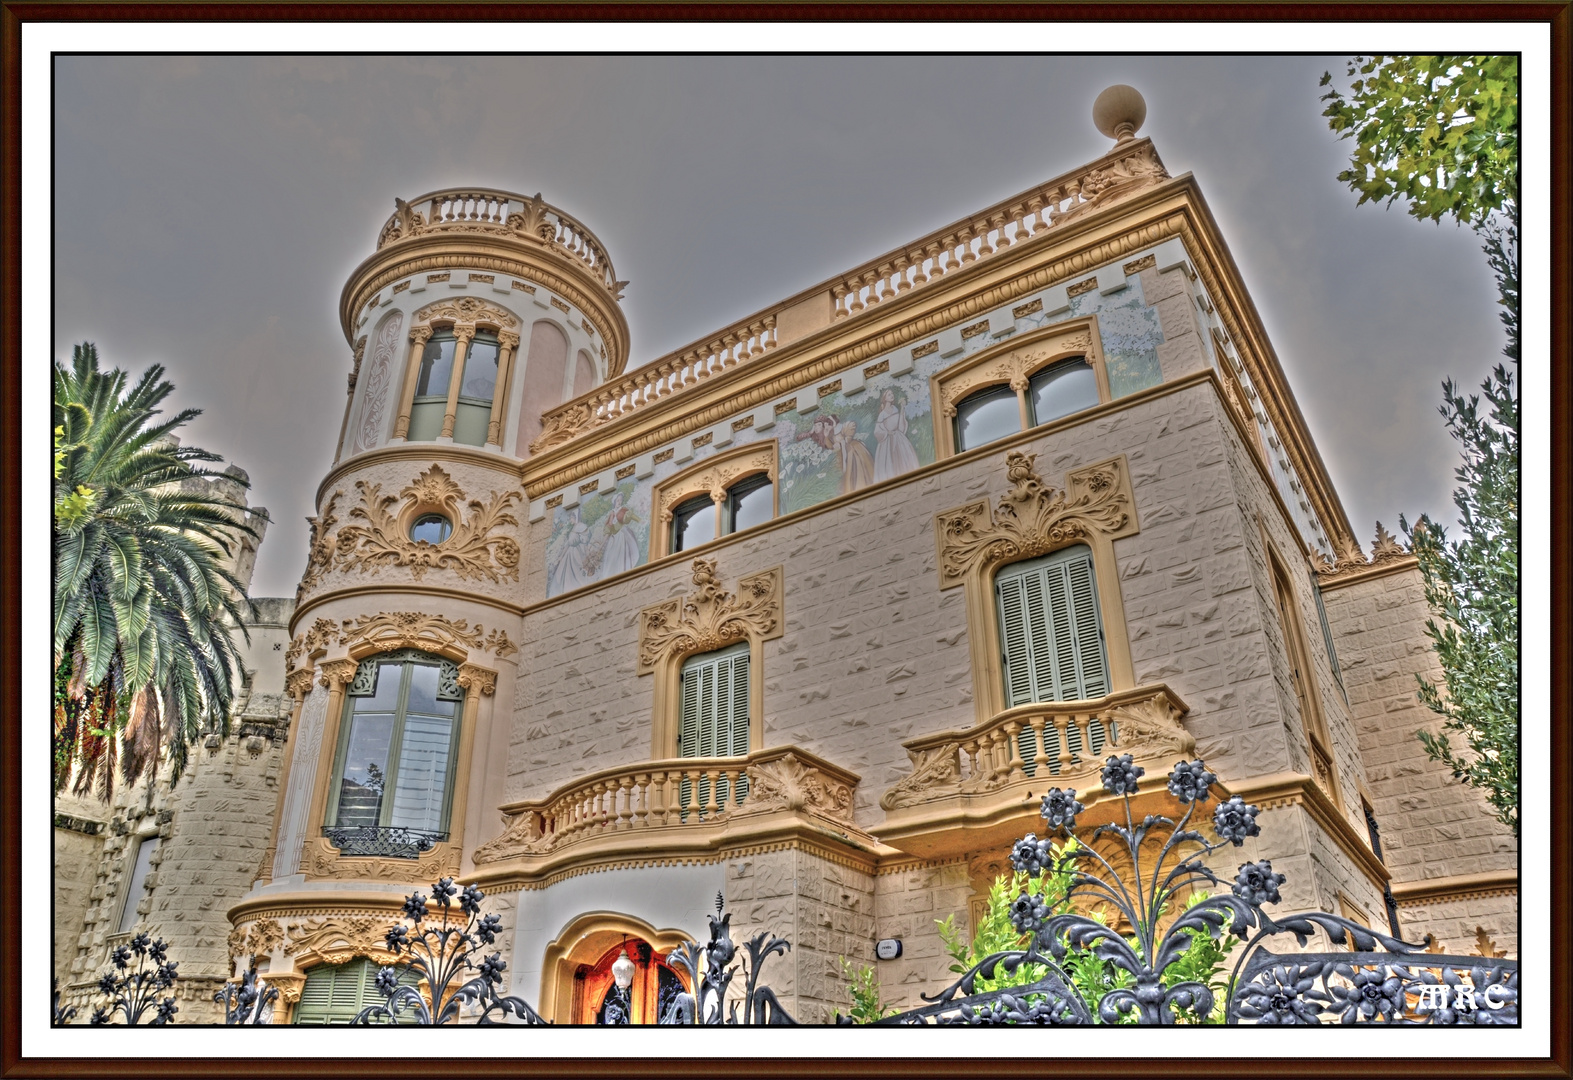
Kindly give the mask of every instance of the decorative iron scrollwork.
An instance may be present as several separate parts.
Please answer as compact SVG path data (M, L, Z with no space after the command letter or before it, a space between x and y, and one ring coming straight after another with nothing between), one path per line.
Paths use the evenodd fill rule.
M438 843L448 840L447 832L430 832L395 826L324 826L323 834L342 856L368 856L413 859L430 850Z

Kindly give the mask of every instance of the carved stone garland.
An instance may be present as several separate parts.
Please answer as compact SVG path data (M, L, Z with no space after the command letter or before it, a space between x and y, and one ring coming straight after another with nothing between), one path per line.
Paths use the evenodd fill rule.
M404 648L415 648L436 652L457 645L483 651L491 651L501 658L519 651L505 632L494 628L488 636L482 624L470 627L467 619L451 620L442 615L413 612L380 612L373 616L365 615L343 621L338 639L341 644L364 643L373 645L379 653Z
M1066 491L1045 485L1032 468L1036 455L1013 451L1007 455L1007 476L1013 486L992 512L986 499L938 514L936 521L941 589L959 585L975 568L1035 557L1099 533L1111 536L1122 534L1133 521L1133 502L1124 457L1117 458L1068 473Z
M689 655L711 651L752 638L763 640L781 636L783 579L781 567L739 578L737 595L722 590L713 559L695 558L693 565L693 582L698 588L694 593L645 608L640 612L638 664L639 674L651 673L662 660L673 655Z
M362 500L348 515L365 525L347 525L339 530L335 544L335 565L342 569L378 572L382 566L407 567L418 581L429 568L453 570L461 579L518 580L519 546L514 538L493 534L500 526L517 526L517 519L506 510L521 497L518 491L492 492L488 501L470 499L466 517L459 508L466 495L439 465L434 464L395 496L381 494L381 485L356 481ZM408 530L417 515L428 512L443 513L453 524L453 533L439 544L409 539ZM403 499L404 505L396 514L391 509Z

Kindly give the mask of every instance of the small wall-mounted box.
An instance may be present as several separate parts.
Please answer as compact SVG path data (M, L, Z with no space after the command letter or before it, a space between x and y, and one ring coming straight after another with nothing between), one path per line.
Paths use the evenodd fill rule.
M875 949L876 958L883 961L895 960L902 955L902 942L900 938L880 939L876 944Z

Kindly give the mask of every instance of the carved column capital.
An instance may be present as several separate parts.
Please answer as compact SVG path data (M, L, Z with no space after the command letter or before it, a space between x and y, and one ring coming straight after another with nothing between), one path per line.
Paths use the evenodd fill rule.
M498 338L501 346L510 349L517 348L521 340L520 334L508 331L499 331Z
M286 677L286 691L297 701L303 700L310 693L314 677L314 670L309 666L303 669L292 672Z
M458 671L457 681L469 694L478 691L482 696L492 696L495 692L497 675L494 671L470 664L460 664Z
M412 343L418 346L422 346L429 340L433 332L432 326L427 325L413 327L408 337Z
M339 689L353 680L358 666L356 661L349 659L324 662L320 667L320 684L331 691Z
M469 343L475 335L476 329L475 325L463 324L455 324L452 330L452 332L456 340L462 343Z

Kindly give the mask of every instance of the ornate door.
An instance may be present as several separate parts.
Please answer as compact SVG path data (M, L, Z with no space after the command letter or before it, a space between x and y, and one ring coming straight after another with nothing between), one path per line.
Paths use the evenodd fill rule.
M573 1024L596 1025L608 992L615 985L611 968L625 947L636 971L629 989L632 1025L656 1024L661 1012L675 994L687 989L687 981L643 940L631 937L626 943L613 946L595 964L582 964L575 973Z

